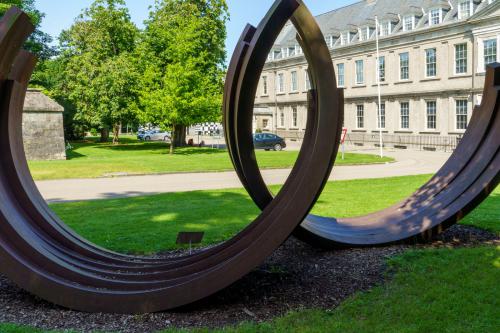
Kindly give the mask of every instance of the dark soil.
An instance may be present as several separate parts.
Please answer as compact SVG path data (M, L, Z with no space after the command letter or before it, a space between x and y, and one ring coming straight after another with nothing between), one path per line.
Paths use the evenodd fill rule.
M47 303L21 290L0 274L0 323L14 323L48 329L71 329L84 332L98 331L115 332L152 332L171 327L219 327L237 324L244 321L265 321L284 314L291 310L298 310L306 308L334 308L348 297L359 291L363 291L383 282L386 259L411 248L451 246L468 246L498 242L498 238L488 232L466 226L454 226L431 243L412 246L401 245L388 247L326 251L313 248L301 242L291 238L257 269L230 287L205 300L176 311L136 316L82 313L68 310Z

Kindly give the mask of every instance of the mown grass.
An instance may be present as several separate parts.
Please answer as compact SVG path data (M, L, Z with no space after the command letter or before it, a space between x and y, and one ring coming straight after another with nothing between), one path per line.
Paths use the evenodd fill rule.
M265 323L245 323L238 326L215 330L204 329L186 330L169 329L161 333L206 333L210 332L233 333L301 332L312 333L424 333L432 332L461 333L497 333L500 322L500 247L485 246L476 248L413 250L388 260L387 282L368 291L353 296L336 309L327 310L311 309L292 313ZM259 213L243 190L230 190L167 194L157 196L76 203L56 204L52 206L59 215L78 232L101 245L124 252L141 253L151 253L174 247L174 236L168 234L183 230L199 230L207 227L207 243L218 241L238 231ZM424 183L431 176L411 176L384 179L330 182L314 210L317 214L341 216L361 215L387 206L400 200ZM500 188L497 188L488 199L461 223L500 233ZM0 333L64 333L60 331L47 331L11 324L0 324ZM273 187L272 191L278 191L280 187ZM218 238L219 232L227 236Z
M52 209L72 228L81 235L95 243L115 251L139 254L148 254L176 248L175 240L179 231L205 231L204 245L213 244L228 239L244 228L258 215L259 211L253 203L244 189L223 190L186 192L129 198L55 204L51 205ZM413 192L431 176L426 175L383 179L354 180L332 182L328 183L312 213L320 215L342 217L363 215L386 207L399 201ZM280 186L272 186L271 191L278 193Z
M94 178L119 174L129 174L127 175L166 173L223 171L234 170L227 151L218 149L185 147L177 149L174 155L168 154L168 144L161 142L142 142L130 137L124 137L119 145L114 145L110 143L99 143L94 139L80 143L72 143L73 149L67 152L68 159L61 161L30 161L29 166L34 179L41 180L77 178ZM276 168L291 168L298 157L298 152L285 150L280 152L258 150L257 155L259 164L263 169ZM376 155L347 153L344 160L339 157L336 165L351 165L384 163L394 161L390 158L381 158Z

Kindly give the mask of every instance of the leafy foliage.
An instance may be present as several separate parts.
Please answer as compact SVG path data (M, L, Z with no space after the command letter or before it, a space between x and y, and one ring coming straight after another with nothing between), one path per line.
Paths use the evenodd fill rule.
M101 129L103 134L102 140L107 139L107 131L112 127L114 135L113 141L117 143L120 125L135 119L137 111L137 90L138 78L133 61L133 55L139 31L132 22L128 11L123 0L97 0L80 15L70 29L62 33L60 37L62 52L62 56L65 60L65 82L64 91L70 101L74 103L78 111L75 116L76 121L87 123L92 127Z
M226 33L225 23L228 19L228 10L225 0L157 0L147 22L142 41L138 49L141 59L139 64L143 74L140 95L140 101L143 108L141 120L172 129L174 145L171 145L171 153L177 141L174 135L177 127L182 127L201 122L216 121L220 118L222 98L223 72L226 54L224 48Z

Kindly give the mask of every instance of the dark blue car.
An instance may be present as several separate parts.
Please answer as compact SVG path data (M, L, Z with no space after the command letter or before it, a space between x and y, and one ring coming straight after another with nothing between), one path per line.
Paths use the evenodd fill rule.
M286 143L284 139L274 134L266 133L258 133L253 135L253 140L255 149L260 149L269 150L280 151L286 148Z

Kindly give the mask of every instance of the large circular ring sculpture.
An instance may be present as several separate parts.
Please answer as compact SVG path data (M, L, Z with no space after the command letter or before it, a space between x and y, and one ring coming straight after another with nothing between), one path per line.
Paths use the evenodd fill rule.
M33 29L28 17L16 8L11 9L0 22L0 271L25 289L51 302L74 309L93 312L140 313L159 311L181 306L204 298L228 286L256 267L293 233L299 237L316 245L375 245L401 241L443 229L455 222L472 209L494 189L499 180L499 159L498 155L500 119L497 114L499 106L500 66L488 69L483 105L475 111L468 131L454 155L430 182L403 203L363 218L336 220L308 215L327 181L337 152L343 113L343 92L337 89L331 56L315 19L300 0L277 0L258 27L247 26L237 46L229 67L224 95L224 121L231 158L241 180L262 212L250 225L229 241L192 255L176 258L151 259L123 255L105 250L86 241L67 228L49 208L38 191L28 169L21 134L22 107L28 83L36 61L32 55L19 49ZM262 179L255 157L251 129L251 119L258 82L267 57L278 34L289 19L295 26L307 60L313 89L309 93L308 123L303 145L296 164L279 194L273 198Z
M247 27L235 52L228 77L225 106L237 110L229 115L235 122L244 123L247 111L252 104L259 77L274 41L287 21L291 19L298 30L306 52L310 55L310 72L316 83L315 93L311 93L311 110L306 142L293 169L282 190L250 225L229 241L207 250L181 258L148 259L117 254L98 247L81 238L66 227L48 207L37 189L28 169L22 141L22 109L28 82L35 63L34 56L19 49L33 29L28 17L17 8L10 9L0 23L0 271L28 291L51 302L73 309L94 312L133 313L155 312L181 306L204 298L230 285L257 266L287 239L308 214L326 183L338 149L339 132L335 130L341 125L343 99L340 92L336 89L332 61L322 34L314 18L300 0L282 0L276 2L257 28ZM238 155L238 163L247 163L252 160L252 155ZM251 142L251 137L241 137L242 142ZM253 181L251 174L247 176L248 181ZM245 114L240 117L240 107Z
M429 239L433 235L439 233L460 220L486 198L498 185L500 177L500 116L498 112L500 105L500 64L493 64L487 70L482 105L476 108L470 122L468 129L451 157L432 179L407 199L396 205L376 213L361 217L339 219L309 215L295 231L293 235L315 246L330 248L346 246L357 247L383 245ZM235 105L225 104L225 120L226 138L234 166L241 181L258 207L265 210L273 201L273 196L268 189L262 177L256 160L252 139L252 128L251 123L253 103L246 98L244 104L234 101ZM311 72L313 104L315 98L322 98L322 90L313 90L315 86L323 84L324 77ZM308 48L308 43L302 39L300 27L298 40L304 49L304 54L310 65L314 65L315 53ZM227 85L227 97L237 96L246 93L246 87ZM336 134L340 129L339 123L331 125L331 135L327 140L337 140ZM309 126L315 126L315 108L309 108L308 114ZM245 68L240 69L238 61L233 61L230 68L232 72L243 72ZM310 136L307 132L303 146L309 145ZM332 85L331 94L336 92ZM311 168L310 173L316 172Z

